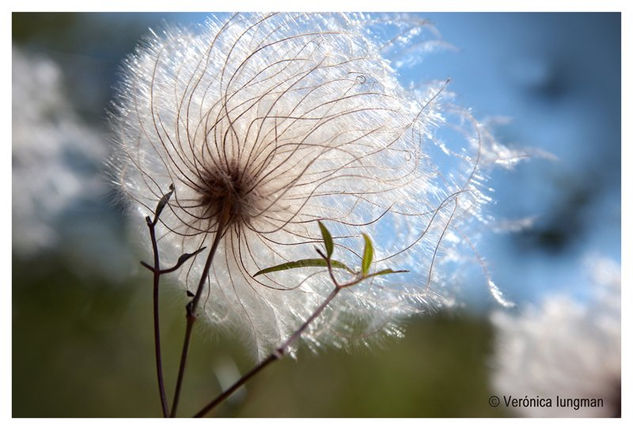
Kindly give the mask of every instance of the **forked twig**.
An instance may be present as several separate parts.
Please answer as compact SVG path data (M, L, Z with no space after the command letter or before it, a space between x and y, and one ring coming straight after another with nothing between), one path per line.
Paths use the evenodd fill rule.
M180 257L175 265L168 269L161 270L160 265L160 260L156 235L156 227L161 213L171 197L175 187L171 184L168 193L162 196L155 210L153 220L149 215L145 218L150 234L154 260L153 266L141 261L142 265L153 273L153 322L157 379L163 417L170 416L165 388L162 364L162 358L160 336L159 295L159 284L161 275L173 272L182 266L185 262L205 249L205 246L192 253L185 253Z
M155 229L159 216L174 190L173 185L170 185L170 191L161 198L156 208L153 220L148 216L145 218L150 234L155 265L151 266L144 262L140 263L153 272L153 317L155 349L155 356L158 385L162 411L164 417L168 417L169 413L166 394L165 390L162 366L162 359L160 339L159 299L159 284L161 272L160 267L160 261Z

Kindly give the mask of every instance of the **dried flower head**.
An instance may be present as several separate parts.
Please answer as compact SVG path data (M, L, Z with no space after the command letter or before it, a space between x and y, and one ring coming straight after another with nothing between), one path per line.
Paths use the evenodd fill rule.
M359 265L360 232L368 233L377 242L375 264L413 270L413 276L377 280L343 292L303 336L313 348L325 342L344 347L352 340L364 341L372 334L399 334L398 319L424 310L441 296L434 291L444 279L437 267L441 261L456 261L455 244L473 245L465 236L469 221L477 217L486 198L479 190L481 167L497 160L500 149L473 119L447 101L446 82L428 85L424 90L404 91L370 30L378 26L416 34L414 21L407 29L361 15L284 14L245 14L222 20L211 20L196 30L172 29L153 35L128 58L112 117L118 149L116 182L143 220L173 183L176 189L160 220L159 248L168 260L210 244L220 228L222 236L202 302L207 319L216 326L237 328L255 342L258 353L267 353L306 319L331 289L326 271L293 271L253 277L258 270L295 259L314 257L313 245L321 241L317 220L323 220L335 235L337 257L353 267ZM182 285L196 284L202 272L204 257L198 254L182 273ZM437 127L453 118L457 148L437 138ZM435 156L446 159L439 168ZM388 46L399 43L395 37Z

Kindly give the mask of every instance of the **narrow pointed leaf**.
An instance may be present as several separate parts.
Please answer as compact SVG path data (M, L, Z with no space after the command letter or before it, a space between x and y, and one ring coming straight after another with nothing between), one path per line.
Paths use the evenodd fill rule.
M311 267L327 267L327 263L324 259L318 258L320 259L305 259L289 262L263 269L257 272L254 276L257 276L262 274L274 272L287 270L296 268ZM346 270L349 272L353 272L346 265L338 261L334 260L329 260L333 268L337 268Z
M156 221L159 217L164 208L168 202L175 189L173 184L172 183L169 187L170 191L163 196L158 203L155 212L155 219Z
M160 272L161 274L165 274L170 273L175 271L183 265L187 260L203 251L207 247L203 247L192 253L186 253L181 255L178 260L176 264L172 267L168 269L161 270Z
M408 270L399 270L385 269L380 271L366 275L365 278L369 278L371 277L387 275L389 274L404 273L408 272Z
M326 253L327 257L330 258L333 253L334 247L333 240L331 235L329 231L322 222L318 221L322 236L325 245Z
M370 237L366 234L363 233L363 236L365 243L362 262L362 275L366 277L369 272L369 269L373 260L373 246Z
M180 266L186 262L187 260L203 251L207 247L203 247L192 253L185 253L180 256L177 262L176 266Z

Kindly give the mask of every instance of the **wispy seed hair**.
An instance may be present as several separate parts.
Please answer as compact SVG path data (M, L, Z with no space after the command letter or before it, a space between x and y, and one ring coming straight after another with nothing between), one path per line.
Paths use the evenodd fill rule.
M468 240L470 221L478 218L487 198L482 192L482 167L493 160L498 151L473 119L449 102L445 81L414 91L405 91L368 27L385 24L362 15L298 14L247 14L212 20L195 29L172 28L149 36L126 61L111 116L117 144L116 181L141 223L173 183L176 191L160 219L159 248L169 262L212 242L221 220L228 225L209 275L203 308L209 323L245 334L260 355L268 353L306 319L332 288L324 271L290 271L253 277L262 268L293 260L315 257L314 245L320 245L319 219L334 232L336 258L358 267L361 231L375 239L377 268L411 269L411 275L377 279L343 292L303 337L313 349L324 343L342 347L384 334L398 335L400 319L424 311L446 299L440 289L448 278L440 269L442 260L454 263L462 258L456 250ZM205 256L201 253L181 272L182 287L194 288L201 274ZM452 118L458 145L441 142L435 132ZM436 155L451 161L437 165Z

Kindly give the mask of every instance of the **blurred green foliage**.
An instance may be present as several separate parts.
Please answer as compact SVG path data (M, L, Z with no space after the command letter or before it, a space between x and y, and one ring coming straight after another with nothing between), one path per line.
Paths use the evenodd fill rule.
M160 415L155 375L151 310L151 281L149 273L141 270L136 278L123 285L116 285L77 274L51 256L46 262L13 260L13 416L18 417L148 417ZM317 355L301 350L297 361L287 358L273 365L247 385L247 394L239 401L230 401L215 412L215 416L260 417L481 417L502 416L505 411L488 407L487 359L491 351L491 328L486 321L468 315L437 315L411 322L404 340L389 339L381 347L347 352L329 349ZM254 364L249 354L232 336L220 335L198 323L195 329L192 353L186 375L180 411L183 416L191 415L221 391L213 371L219 361L234 360L243 374ZM166 282L162 292L163 348L168 393L172 393L184 327L184 305L187 297Z

